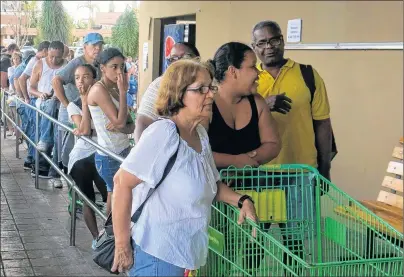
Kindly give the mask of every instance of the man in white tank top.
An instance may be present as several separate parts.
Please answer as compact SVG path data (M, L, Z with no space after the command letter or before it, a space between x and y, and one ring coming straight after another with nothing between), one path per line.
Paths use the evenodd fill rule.
M52 41L48 50L48 56L38 61L34 67L30 82L30 93L36 97L37 97L36 106L49 115L57 119L57 114L59 103L56 97L52 97L53 93L51 83L53 78L63 67L67 62L63 59L64 49L65 48L63 43L59 41ZM42 117L40 121L39 136L38 150L46 152L50 157L54 143L54 127L52 122L46 118ZM49 170L49 164L45 161L44 163L40 163L39 168L39 177L46 178L51 178L48 176ZM31 175L35 174L33 169L33 171Z

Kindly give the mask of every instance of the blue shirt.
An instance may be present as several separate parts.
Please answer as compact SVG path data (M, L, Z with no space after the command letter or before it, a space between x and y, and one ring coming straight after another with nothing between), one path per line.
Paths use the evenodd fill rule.
M21 76L25 69L27 65L23 62L19 65L18 65L14 72L10 77L9 79L10 83L10 84L14 85L14 80L15 78L19 78Z

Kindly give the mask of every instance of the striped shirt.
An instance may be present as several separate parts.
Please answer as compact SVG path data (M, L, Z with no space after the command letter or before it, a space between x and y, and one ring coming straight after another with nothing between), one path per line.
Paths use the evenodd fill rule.
M161 76L157 78L149 85L149 86L143 95L141 99L140 105L137 114L146 116L154 120L157 120L159 116L156 112L155 108L155 104L157 100L158 92L160 85L162 77Z

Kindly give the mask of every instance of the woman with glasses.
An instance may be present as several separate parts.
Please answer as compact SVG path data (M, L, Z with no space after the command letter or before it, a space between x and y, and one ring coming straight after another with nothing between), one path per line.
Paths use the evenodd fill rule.
M185 269L196 270L205 264L208 251L208 228L212 201L222 201L235 206L240 202L241 210L240 223L247 217L256 221L255 208L248 198L234 192L219 180L219 175L214 162L206 130L200 123L211 116L213 99L218 87L212 86L212 76L206 66L194 60L180 60L171 65L163 75L156 105L156 110L161 117L146 129L137 144L122 164L114 179L114 192L112 208L112 214L115 239L115 255L112 270L121 272L130 269L129 276L184 276ZM138 221L131 227L131 216L143 202L150 189L154 189L161 179L161 184L146 201ZM177 152L171 171L164 178L163 173L170 158ZM133 260L135 264L132 268Z
M267 163L278 155L281 145L276 125L274 120L264 99L259 95L255 94L257 86L258 72L256 67L257 59L255 54L249 46L236 42L231 42L223 45L217 50L211 63L214 71L214 76L218 84L218 93L212 108L212 117L209 124L209 137L216 165L220 169L233 165L240 169L246 166L257 166Z

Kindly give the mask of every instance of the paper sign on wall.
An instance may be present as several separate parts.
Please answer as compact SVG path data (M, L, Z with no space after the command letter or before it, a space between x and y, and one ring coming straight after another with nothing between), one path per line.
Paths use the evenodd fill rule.
M142 67L144 72L148 67L148 42L144 42L143 44L142 61L143 63L142 64L143 66Z
M287 31L287 42L301 42L302 23L302 19L291 19L293 20L288 20Z

